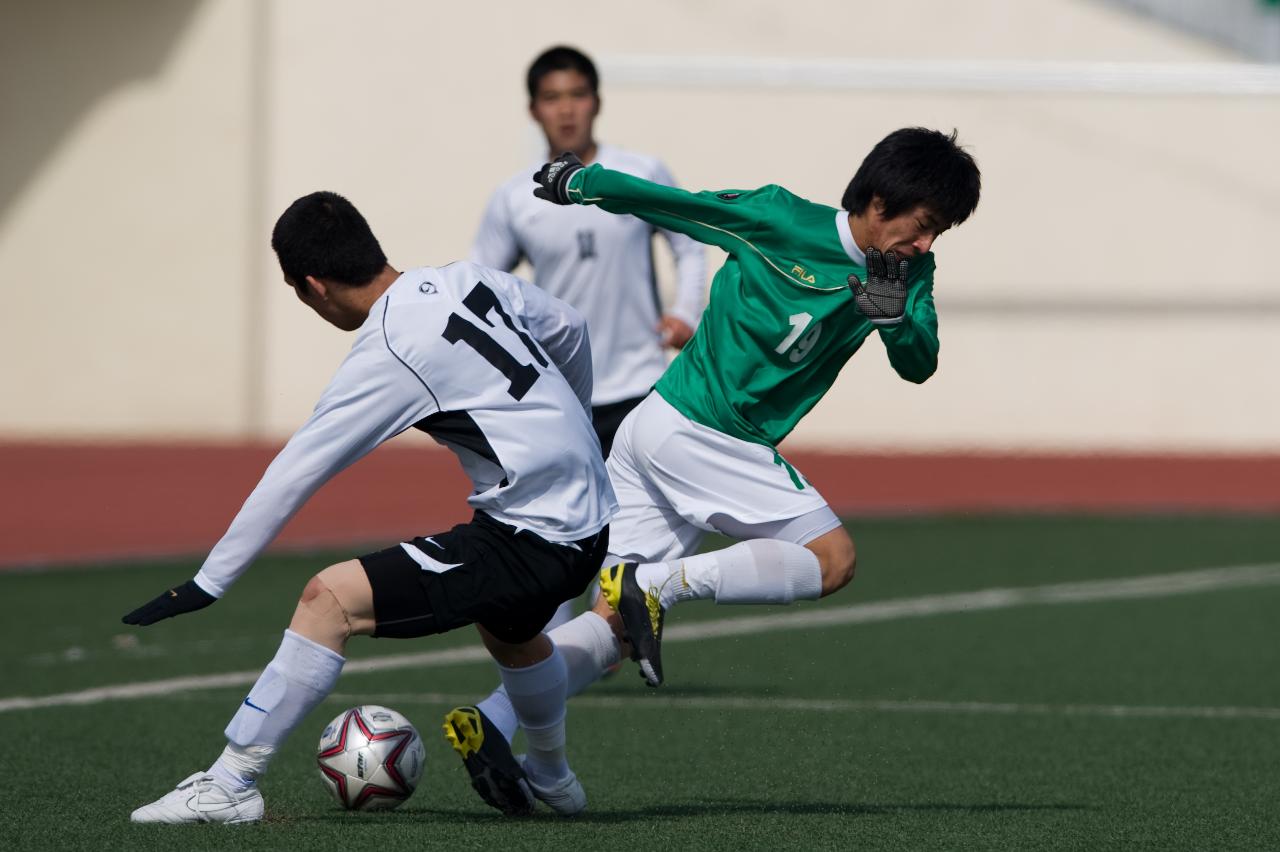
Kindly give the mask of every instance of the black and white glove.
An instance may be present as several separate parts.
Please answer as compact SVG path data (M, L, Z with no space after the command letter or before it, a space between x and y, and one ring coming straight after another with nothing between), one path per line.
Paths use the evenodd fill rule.
M904 318L907 295L907 277L908 261L897 257L892 251L883 254L875 248L868 248L866 252L867 260L867 278L865 282L860 281L856 275L851 274L848 279L858 310L875 325L895 325Z
M573 152L566 152L550 162L543 165L532 178L539 186L532 191L536 197L561 205L567 205L572 203L567 193L570 178L585 166Z
M164 619L202 609L214 603L217 599L200 588L192 579L185 583L169 590L143 605L123 616L122 621L126 624L141 626L147 626Z

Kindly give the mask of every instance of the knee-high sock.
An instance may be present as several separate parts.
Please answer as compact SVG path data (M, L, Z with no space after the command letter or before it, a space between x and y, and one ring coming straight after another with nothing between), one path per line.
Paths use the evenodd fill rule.
M528 749L525 764L525 771L539 783L550 783L564 777L569 771L565 749L565 704L568 678L564 658L553 643L551 656L535 665L521 668L498 667L505 689L521 726L525 731Z
M547 633L564 659L567 672L566 696L571 697L581 692L621 660L620 646L606 620L594 612L589 611ZM511 741L520 724L505 687L500 686L477 706L497 726L507 740Z
M301 720L327 696L336 682L345 661L342 656L290 630L286 630L279 649L248 694L226 728L227 747L209 771L224 782L238 788L249 786L264 772L274 752Z
M757 539L739 543L724 549L668 562L643 564L637 567L637 580L643 588L658 588L661 605L668 608L679 601L710 598L721 604L778 604L820 597L822 583L820 563L814 553L801 545L773 539Z

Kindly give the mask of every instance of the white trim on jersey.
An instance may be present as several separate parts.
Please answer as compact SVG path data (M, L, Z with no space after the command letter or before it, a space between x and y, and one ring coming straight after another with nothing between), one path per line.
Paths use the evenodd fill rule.
M602 405L644 395L666 369L667 359L656 327L661 314L654 274L651 238L656 229L633 216L619 216L591 207L557 206L534 197L532 175L538 166L532 165L505 182L489 199L470 253L471 260L487 266L510 270L524 257L534 266L534 283L552 295L571 304L583 313L591 332L595 380L593 404ZM683 234L657 229L670 246L676 262L677 284L674 303L665 311L695 328L703 310L706 286L705 247ZM676 183L665 166L656 159L607 145L600 145L594 163L671 187Z
M571 542L599 532L617 508L589 416L590 346L584 320L571 308L517 277L466 262L442 268L420 268L403 273L374 304L351 350L322 395L313 413L276 457L196 576L199 587L220 598L320 486L383 442L415 425L457 454L475 489L468 503L503 522L556 542ZM404 499L425 499L431 483L423 483L423 494L406 494Z
M835 218L835 224L843 247L850 258L856 265L866 267L866 254L857 244L851 232L849 221L850 214L844 210L837 210Z

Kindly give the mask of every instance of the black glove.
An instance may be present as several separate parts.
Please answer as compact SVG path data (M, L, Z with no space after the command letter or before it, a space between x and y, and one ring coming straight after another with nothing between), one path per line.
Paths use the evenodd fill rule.
M893 251L883 254L875 248L867 248L867 279L865 283L858 280L857 276L851 274L848 279L858 310L875 325L893 325L901 322L904 316L907 296L907 279L908 261L904 259L899 260Z
M214 603L217 599L198 587L192 579L185 583L169 590L122 617L124 624L146 626L167 618L205 608Z
M572 203L567 194L569 179L584 167L580 159L573 152L566 152L550 162L543 165L532 179L540 185L533 192L536 197L561 205L567 205Z

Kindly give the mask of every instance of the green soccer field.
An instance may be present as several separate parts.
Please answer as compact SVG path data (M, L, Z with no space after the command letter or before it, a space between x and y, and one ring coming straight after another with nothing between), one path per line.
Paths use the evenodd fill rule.
M570 758L590 796L590 812L577 820L503 818L476 799L438 727L445 709L477 700L496 682L492 667L474 653L433 653L479 645L470 631L413 642L355 640L339 687L290 740L262 782L268 819L255 826L131 826L127 815L218 755L224 724L274 650L306 577L333 557L274 557L256 566L223 603L142 631L121 626L119 615L195 570L195 562L0 575L0 600L7 602L0 653L3 785L0 836L8 849L724 849L1280 849L1280 524L1273 518L991 518L867 519L850 523L860 550L859 577L827 602L784 608L720 608L700 602L673 611L665 651L668 686L647 690L630 666L569 703ZM346 814L327 798L314 767L314 745L328 719L355 703L384 703L406 714L425 736L428 768L417 794L397 812ZM188 678L139 695L145 683ZM65 695L37 706L18 699Z

